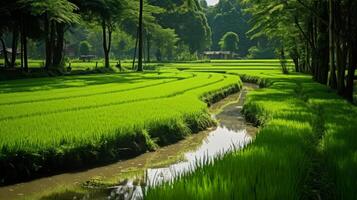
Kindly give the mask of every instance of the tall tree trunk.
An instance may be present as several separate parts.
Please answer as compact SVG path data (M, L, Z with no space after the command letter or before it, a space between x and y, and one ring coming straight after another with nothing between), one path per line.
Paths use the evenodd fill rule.
M52 32L51 20L50 22L48 18L46 15L44 26L46 36L45 41L46 61L45 65L45 69L49 70L48 69L52 66L52 50L53 50L51 45L52 43Z
M147 35L147 62L150 63L151 62L150 59L150 55L151 41L151 37L149 33Z
M343 16L338 16L340 15L342 10L341 11L340 2L338 1L336 2L335 3L335 29L336 37L335 41L336 55L335 53L337 64L337 88L338 94L343 95L345 94L346 84L346 76L347 58L347 54L350 52L346 49L351 47L350 46L346 40L345 38L341 38L341 33L345 32L340 30L342 29L347 30L350 28L346 27L346 25L344 21L348 18L347 16L341 17Z
M132 66L132 70L135 70L135 62L137 53L138 43L138 39L139 29L137 29L136 39L135 44L134 52Z
M352 102L353 101L354 83L355 73L357 65L357 58L353 55L357 55L357 46L355 41L354 43L356 44L352 44L352 47L348 49L350 50L349 57L349 61L348 72L347 76L346 87L344 96L350 101Z
M329 55L329 35L328 33L329 29L328 24L323 23L320 19L315 16L314 17L314 35L316 47L314 56L316 67L316 77L318 82L322 84L326 84L328 83L329 61L329 57L325 55ZM316 10L320 13L322 19L328 18L328 5L326 2L318 1L315 6Z
M27 39L26 32L25 30L22 34L22 41L21 39L22 43L22 49L23 47L22 56L22 62L23 62L22 64L25 71L28 72L28 60L27 45Z
M140 0L139 17L139 42L138 40L139 45L139 49L138 62L138 67L137 71L141 72L142 70L143 72L143 62L142 64L143 56L143 18L143 0Z
M301 72L300 65L299 61L300 57L298 49L297 44L296 45L292 50L291 49L290 56L294 63L296 73L297 72Z
M357 29L357 23L355 11L357 6L356 4L353 4L355 6L350 6L352 5L352 0L350 0L348 6L348 13L346 27L347 27L345 32L348 33L348 40L347 46L348 52L348 56L347 56L349 61L348 64L348 71L346 83L346 87L344 96L349 100L352 102L353 100L354 85L355 73L357 66L357 56L356 58L357 52L357 33L356 35Z
M328 34L326 29L326 32L322 31L320 31L318 38L318 43L317 56L315 59L317 60L318 78L318 82L326 85L328 81L328 73L329 69L328 64L329 66L329 60L327 55L329 54L328 39Z
M311 56L312 58L311 53L312 51L308 43L307 42L305 49L306 53L305 60L305 66L307 71L311 73L313 73L313 70L311 62Z
M110 66L110 59L109 54L110 50L111 36L111 30L108 28L106 23L104 19L102 22L102 28L103 46L104 56L105 64L105 68L109 68ZM108 34L107 32L108 30ZM108 40L107 38L108 36Z
M314 80L319 81L318 72L318 57L316 37L316 26L315 21L313 16L312 15L310 20L309 21L308 26L308 30L310 41L311 39L310 46L310 50L309 48L310 53L310 57L309 61L313 78Z
M284 74L288 74L287 63L285 55L285 50L283 44L280 49L280 54L279 58L281 67L282 69L282 73Z
M24 65L24 33L25 35L24 31L25 33L24 28L24 24L25 23L21 22L21 26L20 41L20 58L21 56L20 63L21 68L23 71Z
M107 52L108 50L107 55L108 55L107 60L108 64L107 68L111 67L110 66L110 57L109 57L111 49L112 39L112 34L113 30L111 26L109 26L108 29L108 39Z
M28 71L28 63L27 46L27 35L26 31L29 29L27 29L26 18L25 20L23 15L22 17L21 24L21 47L22 51L21 52L21 66L27 73Z
M61 66L63 60L63 56L64 40L64 24L62 23L56 23L56 36L57 36L55 45L53 55L53 64L56 68L57 67Z
M343 95L345 91L346 69L347 61L347 52L348 54L347 48L348 48L345 44L340 38L336 38L336 52L337 70L337 86L338 94Z
M4 60L4 66L5 68L9 66L10 64L8 58L8 56L5 42L3 38L1 37L0 36L0 41L2 45Z
M51 54L50 58L51 62L51 67L55 66L54 65L53 59L54 57L54 53L56 42L56 22L54 21L51 22L50 35L50 44Z
M19 36L19 32L18 28L19 29L17 24L15 24L13 29L12 44L12 54L10 66L13 67L15 67L16 64L17 50Z
M337 86L336 75L335 56L335 52L334 29L334 0L329 0L329 71L330 69L329 76L329 81L328 83L330 87L335 89Z
M299 66L299 59L296 57L292 57L292 59L294 63L295 68L295 72L301 72Z
M28 57L27 42L27 37L25 34L24 41L24 67L27 72L28 70Z

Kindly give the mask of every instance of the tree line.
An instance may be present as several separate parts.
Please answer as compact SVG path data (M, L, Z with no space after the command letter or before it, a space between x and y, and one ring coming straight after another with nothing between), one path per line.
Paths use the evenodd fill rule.
M246 7L246 11L252 15L252 22L255 26L248 32L254 39L262 36L267 37L274 42L282 57L289 56L294 61L296 71L299 72L311 73L314 79L320 83L325 84L338 91L339 94L345 97L349 100L353 101L353 90L357 60L357 1L353 0L242 0Z
M145 40L141 46L145 46L147 57L149 61L152 47L155 47L155 54L159 61L164 54L170 60L177 51L188 51L193 54L208 48L211 42L211 34L209 25L200 5L197 0L171 0L165 1L149 0L145 1L133 0L39 0L4 0L0 2L0 38L4 59L4 65L7 67L15 67L19 55L21 62L20 67L28 71L28 40L44 43L45 69L55 68L63 65L64 59L64 44L66 37L66 33L71 32L74 27L79 27L77 33L89 27L95 27L101 30L101 34L102 48L105 66L109 68L110 53L112 48L113 36L122 33L128 35L134 39L138 37L139 14L140 2L142 2L144 8L142 13L143 31L143 40ZM11 45L7 45L5 38L11 38ZM6 46L10 46L12 50L8 55L6 50ZM140 46L140 41L138 41L136 46Z

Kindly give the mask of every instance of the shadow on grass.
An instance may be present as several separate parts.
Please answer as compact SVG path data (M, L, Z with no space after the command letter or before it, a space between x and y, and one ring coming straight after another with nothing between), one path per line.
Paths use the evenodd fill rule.
M108 74L92 75L70 76L55 77L43 78L38 78L18 80L0 82L0 93L22 92L31 91L38 91L56 89L81 87L97 85L104 84L116 83L120 84L125 83L135 83L139 81L146 81L159 79L185 79L181 77L172 76L172 72L171 74L146 73L142 74L136 73L127 73L123 74ZM153 76L147 76L151 74Z

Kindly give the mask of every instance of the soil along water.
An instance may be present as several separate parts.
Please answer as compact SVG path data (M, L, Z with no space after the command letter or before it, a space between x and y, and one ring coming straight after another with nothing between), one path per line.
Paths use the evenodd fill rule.
M221 101L211 106L210 110L213 114L213 117L219 122L217 128L205 131L191 136L186 139L175 144L164 147L155 152L146 153L135 158L119 162L105 166L91 169L86 171L62 174L50 177L43 178L28 182L8 186L0 188L0 199L14 199L31 196L37 193L42 193L45 191L47 197L51 197L51 191L64 186L73 188L80 187L90 179L109 180L117 179L117 177L129 177L116 186L103 189L103 186L99 186L100 190L90 191L85 195L80 193L66 194L56 193L57 198L63 196L67 198L72 195L76 199L80 198L89 199L142 199L142 188L149 186L154 186L164 181L170 181L182 174L194 170L197 163L204 160L210 160L218 156L234 150L241 148L251 142L255 135L257 128L246 122L241 112L245 97L248 91L258 86L251 84L245 84L243 90L239 93L232 95ZM90 184L90 188L97 188ZM139 177L135 179L135 175ZM144 187L139 185L145 185Z

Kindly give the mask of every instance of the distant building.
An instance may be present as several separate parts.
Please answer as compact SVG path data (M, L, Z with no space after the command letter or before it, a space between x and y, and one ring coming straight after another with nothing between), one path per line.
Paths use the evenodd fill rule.
M96 57L95 55L80 55L80 59L84 62L88 61L89 62L93 59L97 58Z
M210 59L234 59L238 58L238 54L235 53L230 51L207 51L203 52L204 57L206 57Z
M78 56L76 53L77 53L77 49L79 48L75 47L75 45L68 45L68 46L66 45L64 49L64 51L65 55L71 58L74 58Z

